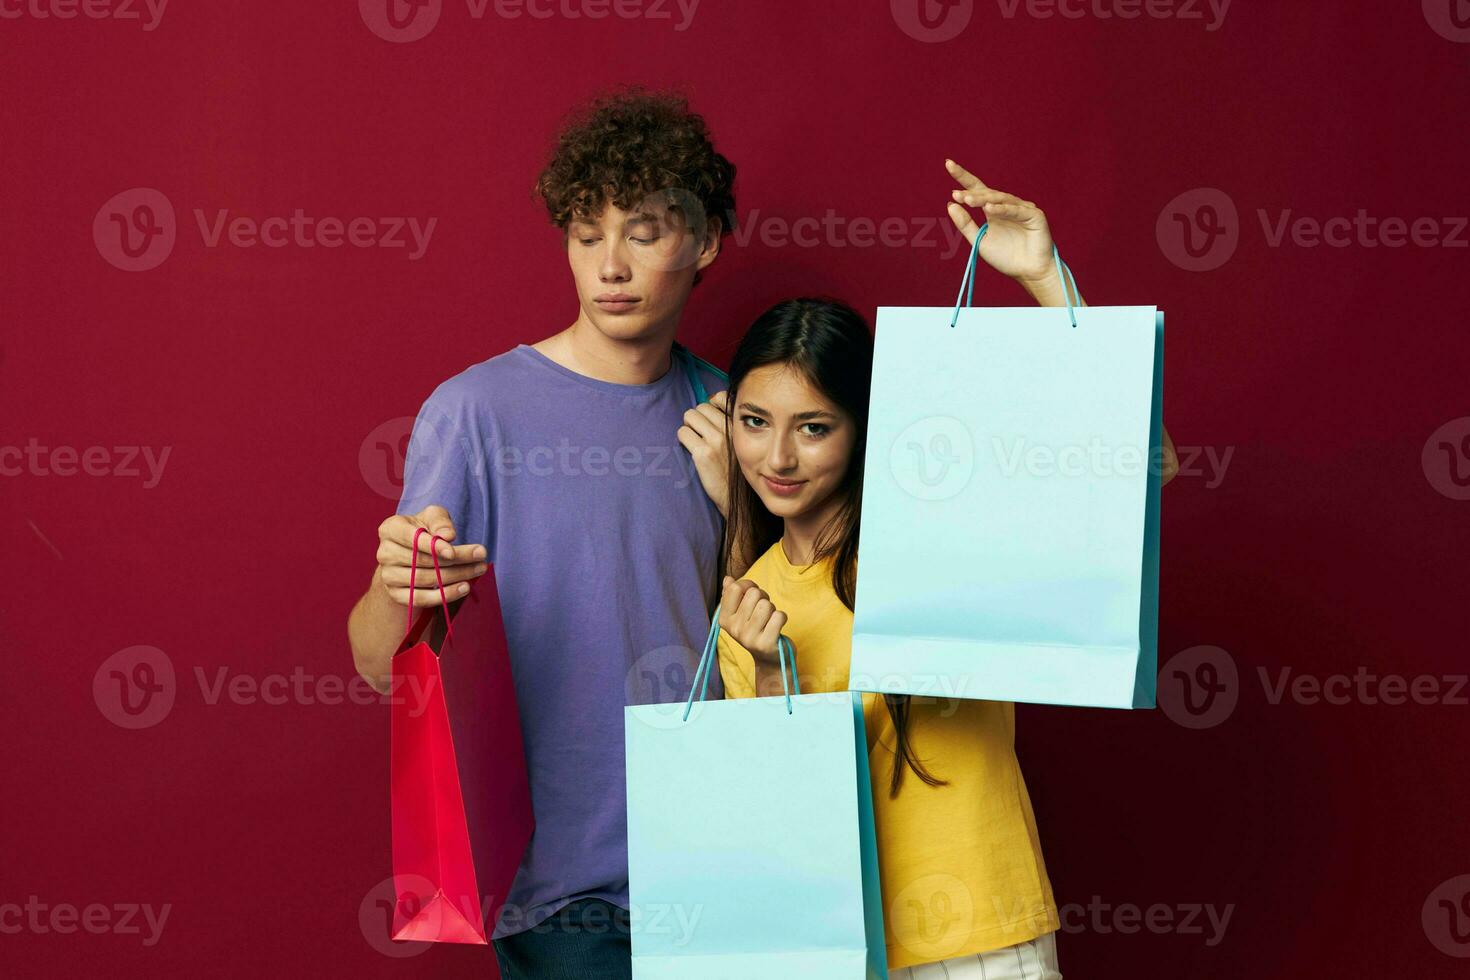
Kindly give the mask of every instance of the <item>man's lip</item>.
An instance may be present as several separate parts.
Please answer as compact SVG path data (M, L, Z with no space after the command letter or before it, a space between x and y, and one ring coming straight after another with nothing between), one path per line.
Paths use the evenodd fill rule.
M602 295L595 298L595 302L617 303L632 302L638 301L639 297L621 294L614 294L612 295Z

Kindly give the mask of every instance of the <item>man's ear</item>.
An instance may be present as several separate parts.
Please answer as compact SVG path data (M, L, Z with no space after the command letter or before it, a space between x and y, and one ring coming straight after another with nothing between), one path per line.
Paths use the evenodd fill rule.
M723 219L717 215L711 215L706 218L705 233L700 252L696 265L696 271L702 270L710 265L719 255L722 247Z

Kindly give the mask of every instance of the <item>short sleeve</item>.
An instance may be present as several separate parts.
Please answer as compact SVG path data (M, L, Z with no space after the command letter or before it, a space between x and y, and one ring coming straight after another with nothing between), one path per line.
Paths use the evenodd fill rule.
M489 561L495 562L494 526L489 483L489 467L484 463L493 448L487 442L474 405L450 379L429 396L416 417L405 458L402 494L395 513L402 515L414 514L433 504L445 507L456 529L455 544L484 544Z
M750 698L756 696L754 681L754 660L752 655L739 643L722 630L717 639L720 674L724 687L726 698Z

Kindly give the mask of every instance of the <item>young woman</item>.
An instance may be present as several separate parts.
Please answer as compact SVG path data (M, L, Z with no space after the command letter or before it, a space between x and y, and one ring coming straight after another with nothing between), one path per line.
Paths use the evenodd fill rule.
M741 342L730 364L727 410L731 509L724 551L760 556L739 582L725 576L721 601L720 667L727 698L781 693L776 639L783 634L793 643L802 693L846 690L848 682L867 414L873 345L868 326L856 312L835 301L796 298L763 313ZM1014 750L1014 705L1002 702L864 694L889 967L895 980L914 978L1059 978L1054 938L1060 920L1041 853L1035 818ZM1017 279L1043 306L1062 303L1045 216L1033 204L991 189L951 162L948 169L962 185L954 200L983 209L990 226L979 253L990 266ZM978 227L956 203L951 216L972 241Z

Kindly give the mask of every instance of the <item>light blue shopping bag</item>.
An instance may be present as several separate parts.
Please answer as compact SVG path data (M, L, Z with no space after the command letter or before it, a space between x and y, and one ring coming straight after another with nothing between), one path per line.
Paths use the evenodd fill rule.
M969 308L979 235L954 308L879 307L865 466L850 686L854 690L979 699L1129 708L1154 707L1157 645L1163 314L1154 307ZM1057 257L1059 276L1071 277Z
M625 707L629 878L633 977L637 980L753 980L779 976L819 980L885 980L887 968L866 743L861 695L852 692L704 701L710 671L716 670L717 612L687 704Z

